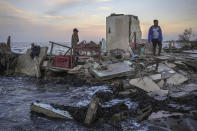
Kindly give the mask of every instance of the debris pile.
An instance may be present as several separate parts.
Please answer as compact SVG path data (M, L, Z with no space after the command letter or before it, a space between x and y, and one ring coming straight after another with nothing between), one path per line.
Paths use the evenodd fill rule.
M1 71L0 75L6 75L13 74L14 72L15 67L17 60L15 59L19 56L18 55L11 52L11 48L10 46L11 42L11 38L9 35L7 42L8 43L0 43L0 73Z
M187 122L191 123L196 122L196 112L197 106L196 102L197 94L197 83L196 64L197 58L192 56L177 54L173 54L155 57L148 55L148 50L144 55L130 53L122 49L114 49L109 52L109 55L101 56L103 60L98 62L92 57L81 59L81 63L73 68L60 68L52 67L53 63L52 57L47 56L48 47L42 47L39 56L34 59L30 58L30 49L24 54L15 56L11 51L8 44L0 44L0 70L5 72L13 69L14 73L18 73L28 75L28 76L39 77L43 76L44 80L52 77L56 79L62 79L62 81L69 82L68 79L82 80L91 85L104 85L110 90L108 91L100 90L93 93L88 105L76 107L75 106L52 104L44 104L37 102L31 104L31 111L35 113L42 114L48 117L65 119L68 120L75 120L89 126L99 121L106 122L121 127L121 123L130 119L138 123L146 122L157 125L162 129L167 130L165 124L170 127L172 126L170 121L178 121L171 118L171 117L175 116L185 124ZM165 123L161 122L157 123L156 120L163 120L165 117ZM15 67L12 66L15 60ZM146 45L141 48L147 48ZM185 129L189 128L188 124ZM190 115L192 111L194 115Z

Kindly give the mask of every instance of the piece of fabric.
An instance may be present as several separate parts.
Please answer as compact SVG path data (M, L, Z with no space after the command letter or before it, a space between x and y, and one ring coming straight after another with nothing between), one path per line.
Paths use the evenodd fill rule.
M40 46L34 46L31 50L31 51L30 55L33 60L35 56L39 56L40 52Z
M102 39L102 49L101 47L102 51L102 52L106 52L106 43L105 39Z
M148 35L148 41L149 43L152 42L153 38L154 40L153 35L153 31L154 25L150 27ZM158 31L159 35L158 40L159 41L162 43L163 39L162 30L160 26L158 26Z

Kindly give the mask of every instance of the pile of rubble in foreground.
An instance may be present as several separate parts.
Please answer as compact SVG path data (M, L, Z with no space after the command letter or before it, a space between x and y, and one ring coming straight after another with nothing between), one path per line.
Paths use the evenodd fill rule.
M115 59L108 59L99 64L90 60L89 60L83 65L78 66L74 69L79 73L75 76L87 81L88 83L106 85L110 91L99 91L94 94L93 95L89 105L80 107L73 107L62 105L51 104L47 106L37 103L32 103L31 110L38 113L44 114L50 117L69 119L73 119L86 125L90 126L97 122L103 121L124 129L121 124L130 119L134 122L144 124L149 123L153 129L160 130L191 130L196 129L197 109L196 99L197 97L197 74L194 66L190 66L192 62L195 63L197 59L190 59L190 64L188 64L188 58L182 58L172 55L170 56L162 56L158 57L148 56L137 56L130 59L123 59L119 58ZM178 122L182 123L182 128L180 129ZM136 129L141 127L132 127Z

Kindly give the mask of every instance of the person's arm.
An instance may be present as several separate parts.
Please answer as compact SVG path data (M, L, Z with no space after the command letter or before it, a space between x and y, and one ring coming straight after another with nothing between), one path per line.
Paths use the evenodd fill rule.
M76 39L76 41L79 42L79 38L77 34Z
M163 37L162 30L160 27L160 37L161 43L163 41Z
M73 49L74 47L74 35L72 35L71 41L71 45Z

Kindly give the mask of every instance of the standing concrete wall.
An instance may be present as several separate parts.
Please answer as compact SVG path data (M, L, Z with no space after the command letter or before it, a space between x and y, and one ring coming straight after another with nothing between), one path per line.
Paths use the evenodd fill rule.
M140 24L139 20L137 16L127 15L114 15L114 14L112 15L107 17L106 20L106 39L107 51L109 51L115 49L121 49L128 50L129 46L129 42L130 43L134 42L134 32L136 32L136 42L140 43L141 39L142 32L141 34Z

